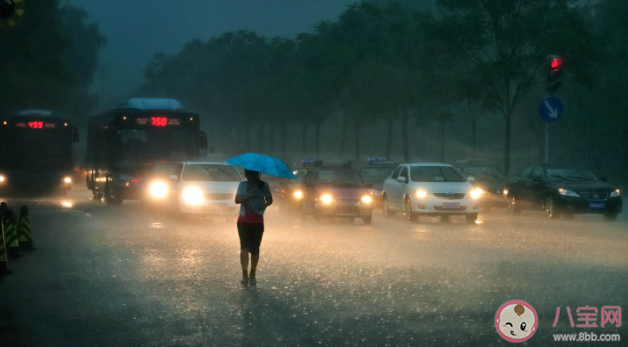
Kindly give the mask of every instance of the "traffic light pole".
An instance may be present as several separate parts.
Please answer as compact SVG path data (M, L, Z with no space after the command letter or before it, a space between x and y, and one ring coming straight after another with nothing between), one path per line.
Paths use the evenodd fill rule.
M563 61L561 57L557 55L547 55L547 96L546 100L550 97L552 93L556 91L561 85L560 76L562 73L562 69ZM544 135L544 162L546 165L549 161L550 131L549 133L550 122L546 120L545 124ZM555 113L551 117L556 118L557 116L555 109L554 111L548 104L548 111Z
M549 123L545 122L544 141L544 162L545 164L549 163L549 144L550 140Z

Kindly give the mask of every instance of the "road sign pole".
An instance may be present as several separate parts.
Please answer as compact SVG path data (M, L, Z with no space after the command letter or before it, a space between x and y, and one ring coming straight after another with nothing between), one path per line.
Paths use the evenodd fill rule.
M544 162L546 165L549 161L549 143L550 139L549 128L549 123L545 121L544 138ZM547 94L547 98L551 96L548 90Z
M549 123L546 122L545 124L544 139L544 162L545 164L549 163L549 144L550 138L549 127Z

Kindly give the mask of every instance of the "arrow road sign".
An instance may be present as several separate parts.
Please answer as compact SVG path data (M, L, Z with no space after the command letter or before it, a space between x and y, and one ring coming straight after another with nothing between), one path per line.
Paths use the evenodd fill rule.
M542 101L538 109L539 115L544 122L551 123L556 122L562 118L564 112L564 108L563 104L559 98L553 97L548 97Z

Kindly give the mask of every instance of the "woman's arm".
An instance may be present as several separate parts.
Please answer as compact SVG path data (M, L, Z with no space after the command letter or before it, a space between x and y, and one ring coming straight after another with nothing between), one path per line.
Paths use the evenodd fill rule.
M273 201L272 194L270 190L270 188L267 182L265 182L265 186L264 188L265 192L264 192L266 196L265 197L265 203L267 207L271 205L272 205Z

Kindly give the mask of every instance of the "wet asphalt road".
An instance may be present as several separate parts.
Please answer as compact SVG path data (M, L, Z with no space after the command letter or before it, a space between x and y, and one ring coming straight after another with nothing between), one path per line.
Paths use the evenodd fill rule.
M499 305L511 299L525 300L536 308L540 320L538 332L525 346L569 345L552 341L552 334L573 332L618 333L628 342L628 323L620 328L571 328L564 312L565 307L619 305L628 308L628 219L623 214L616 223L605 222L601 216L580 216L548 222L541 213L527 212L515 217L498 210L480 216L478 224L467 224L462 217L445 224L434 218L422 218L418 223L406 222L401 215L389 220L378 214L371 225L343 222L302 222L271 208L267 215L256 289L240 286L239 249L235 220L196 220L181 222L128 201L118 208L90 200L87 190L75 188L66 199L28 199L35 242L38 250L10 263L15 274L0 279L0 346L457 346L508 346L496 333L492 320ZM557 328L552 328L557 305L564 309ZM18 211L20 202L13 199L8 204ZM610 342L601 345L624 345Z

